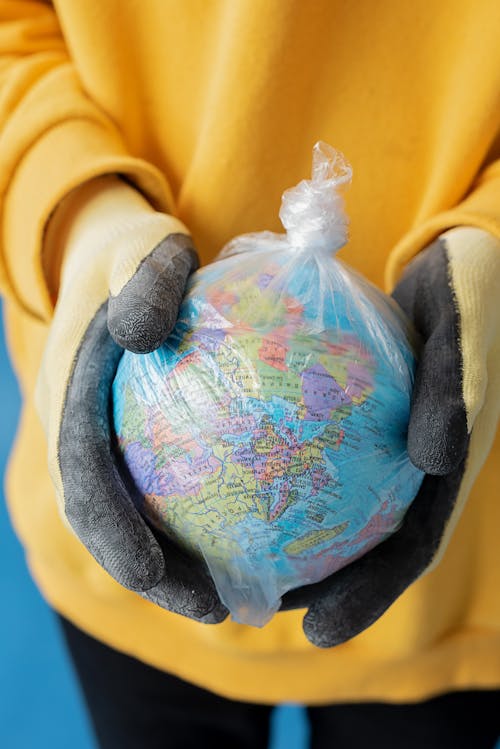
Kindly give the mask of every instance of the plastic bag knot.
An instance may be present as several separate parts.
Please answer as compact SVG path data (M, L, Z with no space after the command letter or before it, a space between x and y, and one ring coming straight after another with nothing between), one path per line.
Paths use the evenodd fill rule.
M307 248L312 251L326 252L330 253L338 251L346 243L348 234L348 219L344 210L344 202L340 189L351 181L352 169L342 154L329 145L320 141L315 144L313 152L312 180L304 180L283 194L279 216L287 234L288 241L291 246L298 249Z

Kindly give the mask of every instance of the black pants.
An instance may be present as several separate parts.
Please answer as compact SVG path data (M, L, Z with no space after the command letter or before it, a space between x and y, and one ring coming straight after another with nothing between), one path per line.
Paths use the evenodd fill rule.
M65 639L83 691L100 749L265 749L268 745L271 707L228 700L192 685L114 650L87 635L59 616ZM378 703L338 704L332 706L308 708L312 749L489 749L493 749L500 732L500 691L455 692L420 703L406 705Z

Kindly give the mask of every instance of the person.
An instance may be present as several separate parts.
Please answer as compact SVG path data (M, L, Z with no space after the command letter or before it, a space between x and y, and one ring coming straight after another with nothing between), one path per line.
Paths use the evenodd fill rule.
M271 705L289 700L309 705L313 748L332 746L493 747L500 730L499 486L500 318L499 12L495 0L365 4L268 0L197 2L106 0L94 5L79 0L3 0L0 4L0 157L1 285L10 350L23 395L22 415L6 483L10 512L35 581L60 620L102 747L266 746ZM227 240L245 231L277 230L277 203L282 190L307 174L311 145L319 139L333 143L354 165L354 183L346 198L352 225L348 262L381 287L385 283L422 333L424 346L417 374L408 435L409 457L428 475L399 532L325 582L286 594L283 609L261 630L231 622L205 569L157 537L138 514L116 467L108 416L109 386L123 348L143 353L159 346L173 325L188 276L200 263L209 263Z

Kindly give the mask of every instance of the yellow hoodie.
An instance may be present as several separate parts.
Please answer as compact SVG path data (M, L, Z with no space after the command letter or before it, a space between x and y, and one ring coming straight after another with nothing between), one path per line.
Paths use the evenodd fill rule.
M440 565L410 587L374 625L348 643L326 651L309 645L300 627L303 612L280 613L262 631L237 624L202 625L167 612L120 587L100 567L60 520L47 469L45 439L33 405L33 392L53 307L42 269L43 234L50 215L65 194L88 179L106 173L123 174L160 210L177 214L191 230L203 262L208 263L226 240L244 231L279 230L278 211L282 190L308 175L311 145L321 138L343 151L354 167L354 182L346 197L351 223L351 241L341 255L375 283L391 285L405 263L443 230L456 225L478 226L500 238L500 6L496 0L469 0L356 2L287 0L99 0L58 0L53 4L32 0L0 0L0 285L5 298L8 341L25 402L7 478L9 508L34 577L49 603L93 636L148 663L232 698L258 702L303 701L311 704L364 700L411 701L451 689L500 686L500 525L499 438L480 475Z

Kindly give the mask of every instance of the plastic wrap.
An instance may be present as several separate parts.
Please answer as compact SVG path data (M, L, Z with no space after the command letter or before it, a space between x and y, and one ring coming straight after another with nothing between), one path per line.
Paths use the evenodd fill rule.
M333 256L347 241L347 223L340 189L351 180L351 169L341 155L322 142L314 148L312 177L284 193L280 215L287 234L265 232L239 236L223 249L217 261L193 274L174 331L161 348L148 355L123 354L113 387L114 420L118 446L143 500L140 508L149 521L194 554L204 557L221 598L237 621L262 626L278 609L284 591L319 581L368 551L397 530L424 477L410 462L405 446L415 362L411 328L393 301Z

